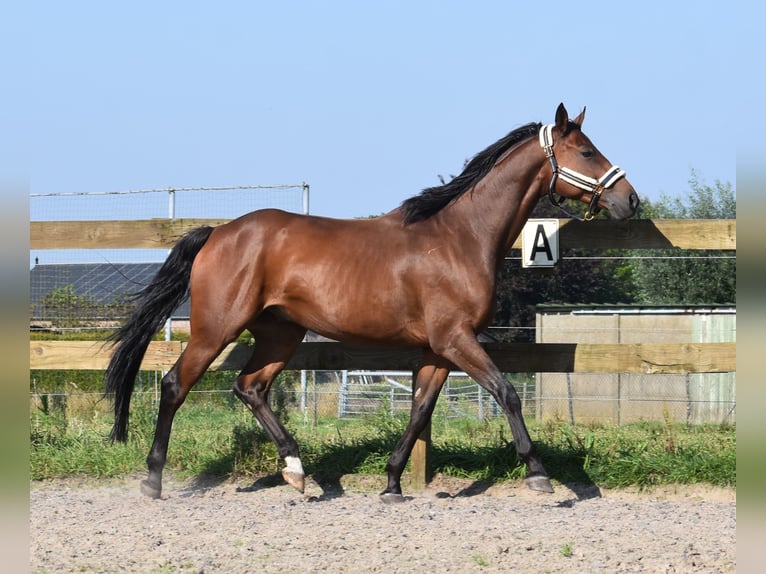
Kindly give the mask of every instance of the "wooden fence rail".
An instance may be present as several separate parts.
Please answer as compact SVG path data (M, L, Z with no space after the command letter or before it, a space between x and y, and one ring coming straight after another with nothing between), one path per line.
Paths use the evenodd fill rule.
M731 372L736 370L736 343L606 344L534 343L486 343L482 345L500 370L507 373L522 372L592 373L597 372L651 374L670 374ZM289 370L395 370L412 371L418 367L422 354L419 349L396 349L381 347L358 346L332 342L303 342L286 367ZM30 346L30 368L44 370L72 369L83 370L105 370L112 352L101 343L90 341L31 341ZM142 363L142 370L169 370L187 344L179 341L154 341L150 345ZM244 343L232 343L225 349L212 365L210 370L238 371L244 366L252 351L252 347Z
M622 222L603 220L584 222L563 218L559 222L560 246L568 248L657 249L677 248L685 249L736 250L736 220L630 220ZM219 219L169 219L165 218L133 221L86 221L30 222L30 249L99 249L122 248L169 248L184 234L194 228L203 225L218 226L228 221ZM521 248L520 239L514 244L514 248Z

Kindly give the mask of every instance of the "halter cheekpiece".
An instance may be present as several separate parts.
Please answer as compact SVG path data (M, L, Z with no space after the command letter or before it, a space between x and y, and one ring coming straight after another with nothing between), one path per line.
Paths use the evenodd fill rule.
M597 180L568 168L559 166L553 151L553 123L541 127L539 134L539 142L551 164L552 176L549 186L548 195L552 204L558 207L568 215L580 221L589 221L599 212L598 202L603 191L610 188L621 178L625 176L626 172L614 164ZM566 182L592 194L592 197L587 210L583 218L574 215L567 211L562 205L566 198L562 196L556 197L554 189L559 177Z

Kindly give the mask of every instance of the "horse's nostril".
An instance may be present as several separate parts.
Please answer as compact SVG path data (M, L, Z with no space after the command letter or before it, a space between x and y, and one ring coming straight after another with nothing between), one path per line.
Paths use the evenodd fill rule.
M629 204L630 206L634 211L638 208L640 201L636 193L631 193L629 197Z

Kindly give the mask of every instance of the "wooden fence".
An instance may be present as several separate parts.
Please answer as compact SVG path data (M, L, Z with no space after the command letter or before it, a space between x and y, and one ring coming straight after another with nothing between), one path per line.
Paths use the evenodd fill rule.
M607 220L585 222L567 219L559 221L560 245L569 248L658 249L674 248L689 249L736 250L736 220L631 220L617 223ZM217 219L170 219L165 218L131 221L90 221L30 222L30 249L170 248L182 235L194 228L203 225L217 226L228 221ZM522 248L519 238L513 247Z
M549 343L484 343L483 346L500 370L507 373L521 372L582 373L607 372L654 374L717 373L734 371L736 367L736 343L605 344ZM410 371L416 369L422 356L420 350L362 346L331 342L308 342L301 345L286 367L289 370L395 370ZM30 368L45 370L73 369L78 370L105 370L112 354L101 342L85 341L30 341ZM179 341L152 341L141 365L142 370L169 370L187 344ZM246 343L234 343L229 345L213 363L210 370L241 370L253 350Z
M657 373L671 374L732 372L736 370L736 343L626 344L575 344L563 343L513 344L490 343L483 345L502 372L564 372ZM670 249L736 250L736 220L634 220L616 223L603 219L585 223L570 220L560 220L560 246L570 248ZM200 225L221 225L225 220L195 219L153 219L137 221L30 222L30 249L169 248L183 234ZM327 370L416 370L422 353L418 350L353 346L340 343L303 343L288 365L288 369ZM30 369L105 369L110 357L110 351L91 341L30 341ZM168 370L184 348L185 342L151 342L141 367L146 370ZM413 483L424 485L431 479L428 458L430 435L429 429L417 444L412 456ZM247 344L231 344L216 360L210 370L240 370L251 352ZM514 247L521 248L518 240Z

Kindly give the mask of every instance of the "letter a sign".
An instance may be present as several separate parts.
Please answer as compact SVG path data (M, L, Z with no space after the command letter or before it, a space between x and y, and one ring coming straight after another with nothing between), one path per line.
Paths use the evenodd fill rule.
M559 255L558 230L558 219L529 219L522 230L522 267L552 267L557 263Z

